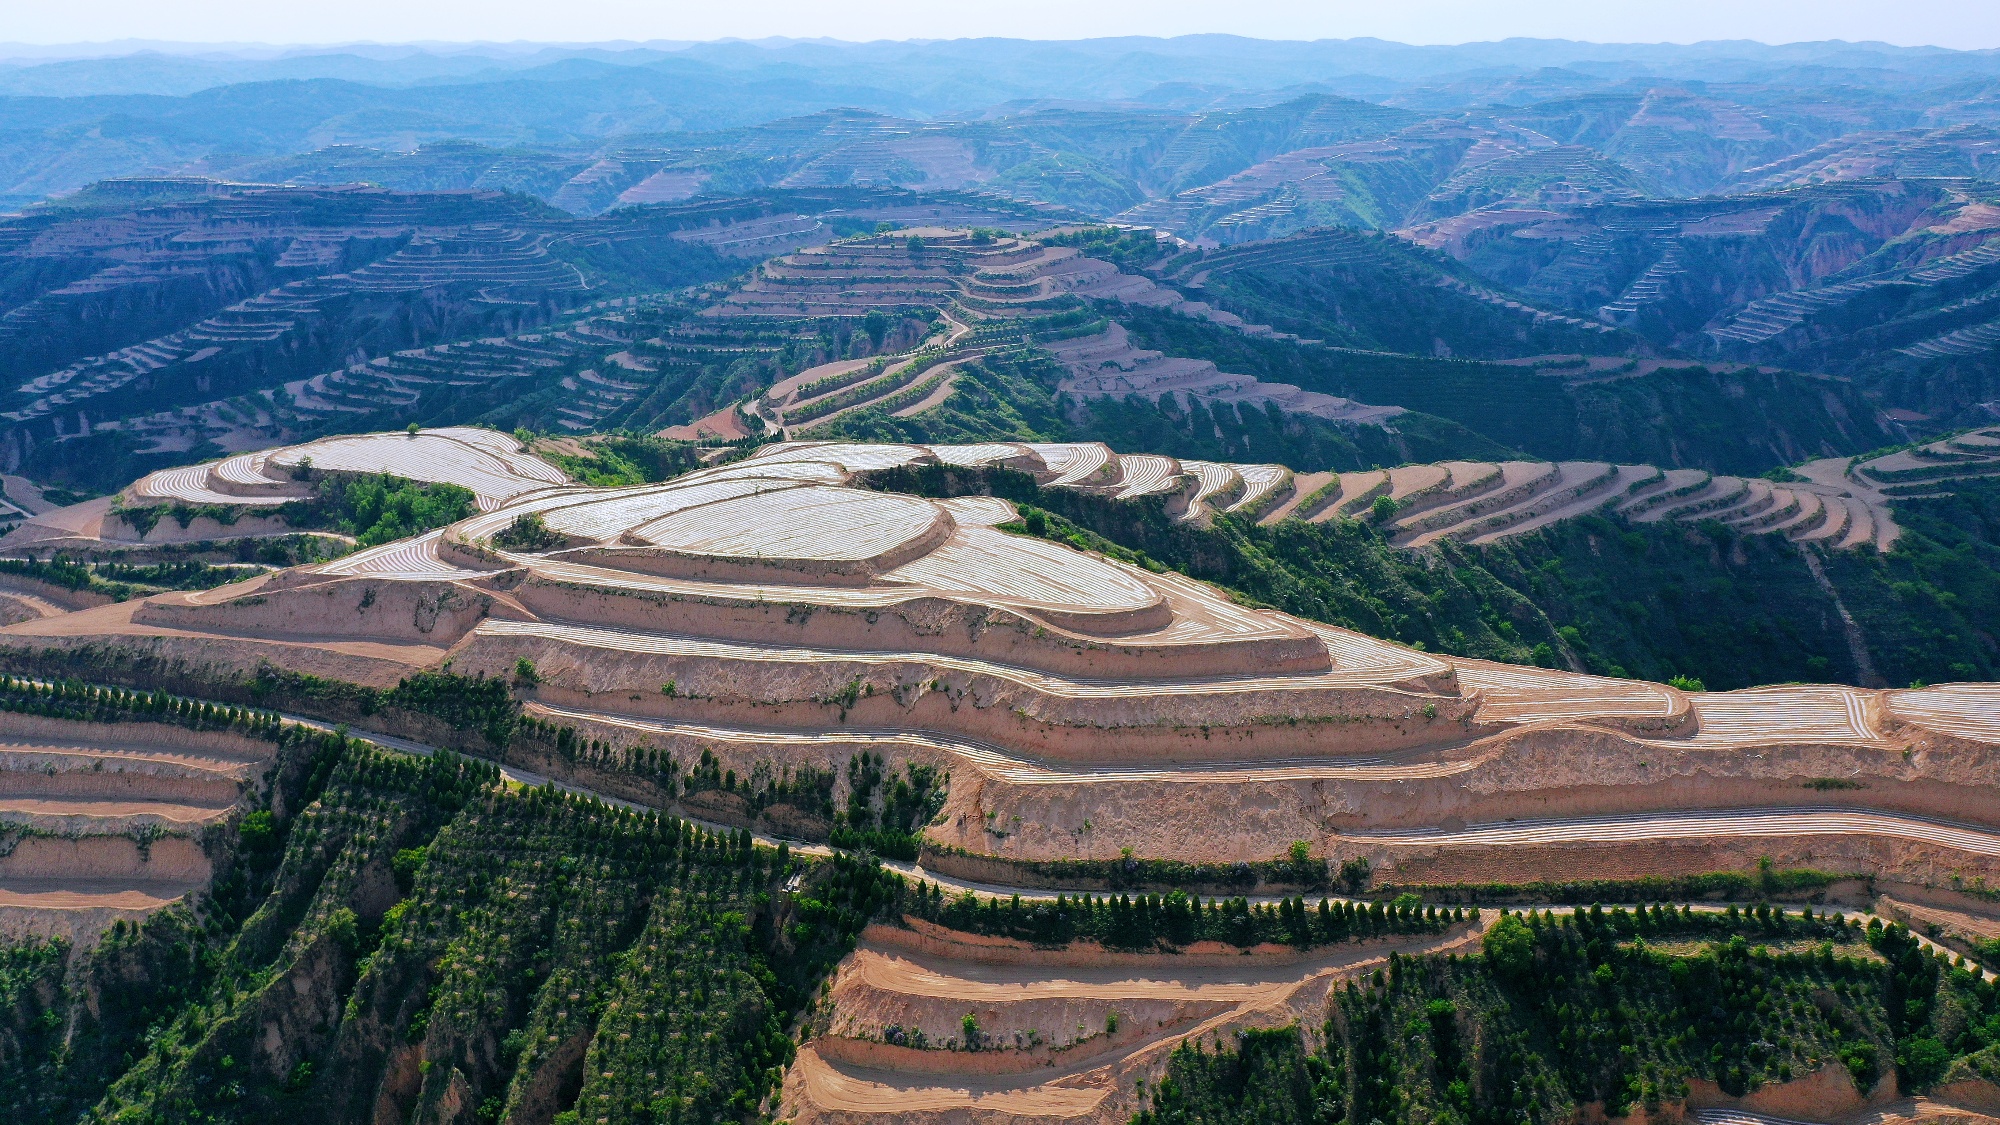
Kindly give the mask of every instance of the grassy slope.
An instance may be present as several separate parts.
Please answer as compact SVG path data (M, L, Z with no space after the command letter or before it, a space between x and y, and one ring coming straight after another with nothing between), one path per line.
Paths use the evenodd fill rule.
M1895 512L1906 532L1890 553L1846 552L1827 555L1826 570L1868 640L1869 649L1883 676L1893 684L2000 679L2000 578L2000 483L1962 486L1956 495L1940 499L1897 502Z

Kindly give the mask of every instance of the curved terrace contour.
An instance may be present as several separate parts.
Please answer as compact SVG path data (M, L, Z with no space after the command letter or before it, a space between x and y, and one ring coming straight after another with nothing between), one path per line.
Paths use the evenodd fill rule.
M1184 518L1193 506L1255 503L1288 478L1254 468L1126 457L1097 444L867 445L798 442L659 484L622 488L537 487L443 530L211 591L168 594L20 623L0 631L0 644L45 649L132 646L159 660L240 676L264 664L383 686L427 667L506 680L534 715L615 747L647 746L685 764L706 756L741 777L813 768L840 776L854 754L880 755L890 771L921 763L950 774L946 803L924 832L938 866L1138 855L1203 863L1268 860L1299 840L1332 860L1366 859L1388 879L1436 882L1632 876L1754 866L1760 858L1919 882L1999 877L2000 685L1966 684L1893 692L1799 684L1720 694L1431 654L1233 601L1209 586L1004 530L1015 510L990 495L933 500L868 487L885 470L1006 466L1048 485L1122 496L1142 487ZM1454 480L1457 465L1410 488Z

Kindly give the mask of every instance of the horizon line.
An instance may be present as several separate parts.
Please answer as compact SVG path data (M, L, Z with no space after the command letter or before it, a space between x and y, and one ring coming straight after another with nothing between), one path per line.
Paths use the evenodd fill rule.
M599 39L595 40L515 39L356 39L280 41L248 40L181 40L133 37L97 40L34 41L13 39L0 40L0 52L21 48L39 51L92 50L130 54L236 50L337 50L343 48L402 48L416 50L451 48L682 50L700 46L738 44L761 47L820 45L850 47L888 44L916 46L956 43L997 42L1056 44L1132 41L1161 43L1205 39L1305 46L1324 44L1368 44L1424 50L1519 44L1541 44L1607 48L1685 48L1749 46L1771 49L1834 46L1908 52L1932 51L1959 54L2000 53L2000 47L1951 47L1934 44L1895 44L1883 40L1805 39L1776 42L1743 37L1688 40L1600 40L1534 36L1516 36L1448 42L1418 43L1373 36L1294 38L1273 38L1225 32L1195 32L1170 36L1137 34L1050 38L992 35L977 36L844 39L822 36L723 36L705 39Z

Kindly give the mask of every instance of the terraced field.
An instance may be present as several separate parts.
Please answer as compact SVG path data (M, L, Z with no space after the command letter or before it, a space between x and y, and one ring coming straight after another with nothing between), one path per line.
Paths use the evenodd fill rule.
M1049 349L1073 374L1060 385L1063 392L1084 397L1124 397L1138 394L1154 401L1171 394L1184 403L1274 405L1286 411L1340 421L1372 424L1405 412L1401 408L1370 405L1285 384L1267 383L1248 376L1223 373L1210 361L1171 357L1132 345L1123 326L1113 323L1100 333L1050 343Z
M115 498L116 505L132 508L234 509L234 518L225 525L209 514L186 523L164 519L143 530L112 512L112 497L42 514L25 520L1 542L0 549L31 552L50 549L104 550L149 543L290 534L293 530L271 514L278 505L311 496L316 473L385 473L410 480L458 485L472 491L481 509L493 509L526 494L568 484L568 478L549 463L526 452L513 437L483 428L449 427L412 434L339 435L299 445L241 454L214 463L162 470L133 483Z
M824 1024L787 1075L780 1111L798 1122L1014 1120L1121 1123L1140 1107L1134 1082L1155 1077L1172 1048L1190 1038L1230 1037L1242 1029L1284 1026L1322 1010L1332 990L1384 967L1390 955L1463 949L1476 934L1465 928L1425 940L1377 941L1306 957L1213 954L1072 964L1021 949L964 947L944 953L921 951L922 936L874 926L867 942L839 968L823 1006ZM963 1027L970 1018L981 1040L968 1048Z
M208 884L211 864L200 842L203 830L234 815L244 795L255 790L273 746L228 733L198 733L179 727L148 723L104 725L0 711L0 835L8 845L0 861L0 932L89 937L119 919L141 917Z
M792 835L814 852L880 789L929 793L899 844L914 904L897 925L877 922L809 1000L770 1111L802 1123L1127 1122L1180 1045L1322 1020L1332 999L1412 965L1404 956L1476 952L1493 916L1326 902L1139 900L1103 908L1184 911L1218 934L1238 916L1265 937L1181 941L1173 954L1082 938L1056 948L932 923L923 906L1048 918L1064 883L1165 860L1213 881L1292 869L1393 886L1612 880L1809 868L1919 904L2000 877L2000 684L1953 684L1894 692L1797 683L1721 694L1428 653L1238 602L1199 582L1004 530L1020 513L993 495L934 500L868 486L912 466L1006 466L1044 485L1162 507L1176 518L1392 518L1410 542L1500 535L1664 492L1666 515L1717 484L1706 476L1598 463L1444 463L1338 475L1120 453L1098 443L988 443L950 446L788 441L654 485L580 488L490 430L333 438L147 479L143 496L225 497L251 511L295 490L295 469L400 467L479 488L482 511L430 533L205 591L162 594L35 617L0 628L0 660L55 665L116 649L234 686L282 667L318 692L443 693L447 708L352 713L358 725L412 722L507 763L508 782L563 785ZM271 749L245 736L140 721L95 727L0 711L0 931L95 935L199 891L213 876L199 834L253 807ZM512 736L455 716L467 702L520 708ZM1736 481L1752 520L1784 502L1771 481ZM1285 916L1327 939L1270 937ZM1980 456L1984 434L1954 439Z
M2000 752L2000 687L1964 684L1896 693L1802 684L1721 694L1438 656L1231 602L1203 584L1000 530L1013 508L989 496L937 501L861 488L873 473L922 464L1010 466L1044 483L1135 503L1158 497L1178 519L1375 517L1383 501L1407 542L1492 538L1610 505L1669 499L1641 513L1668 519L1727 486L1728 499L1700 511L1771 531L1805 488L1605 464L1454 463L1298 480L1282 469L1120 454L1096 444L867 445L792 441L661 484L611 490L563 487L498 434L435 435L433 473L498 473L486 511L438 532L204 593L164 595L28 620L0 629L0 644L83 648L141 637L158 658L251 669L261 663L383 684L429 666L511 682L532 667L529 711L614 746L647 746L749 777L807 768L836 774L861 751L950 773L949 797L924 835L942 866L1139 855L1204 863L1260 861L1303 839L1316 852L1412 880L1547 877L1573 869L1632 875L1747 863L1759 855L1910 880L1996 868L1990 798ZM213 466L202 487L225 497L285 483L306 453L292 448ZM400 456L416 438L384 434L317 448L334 459ZM511 537L531 513L545 538L525 547Z
M19 258L88 254L100 256L106 268L9 311L0 323L0 335L24 336L65 317L70 308L99 293L171 281L177 273L199 272L217 259L248 257L262 247L278 246L274 267L287 279L175 331L22 379L6 419L19 423L90 403L168 367L185 370L230 346L268 344L324 326L329 308L358 295L403 294L458 286L472 291L480 302L506 304L526 293L568 293L589 288L577 269L549 252L554 233L492 193L420 194L264 188L223 194L192 208L162 208L135 221L87 215L63 222L13 252ZM360 247L399 242L404 245L345 272L337 270L345 255Z
M1941 494L1957 482L2000 473L2000 441L1991 430L1981 430L1861 462L1830 458L1798 466L1789 482L1741 478L1695 470L1598 463L1455 463L1317 476L1289 503L1264 514L1263 523L1292 517L1312 521L1369 516L1381 498L1395 503L1387 518L1399 544L1418 547L1444 539L1487 544L1581 515L1608 510L1638 523L1715 521L1749 534L1772 534L1837 549L1892 547L1900 534L1889 505L1893 498Z
M787 437L799 437L855 411L877 406L904 417L935 406L948 397L952 366L1023 344L1023 325L1040 316L1078 307L1080 298L1167 309L1263 337L1285 335L1184 297L1179 292L1068 247L939 228L921 228L888 235L850 239L772 260L747 284L701 314L720 325L817 316L859 317L872 311L939 317L936 335L912 353L869 362L840 360L780 381L758 399L751 409ZM1081 397L1169 394L1206 403L1265 405L1336 420L1374 423L1402 412L1223 372L1207 361L1172 358L1132 346L1116 322L1078 334L1070 330L1034 333L1073 373L1060 390Z
M1770 534L1830 549L1891 549L1901 532L1889 507L1894 499L1944 494L1957 483L2000 475L2000 430L1988 427L1860 462L1829 458L1800 465L1782 482L1649 466L1583 462L1453 462L1344 473L1295 474L1283 466L1234 464L1117 453L1098 443L983 443L961 446L863 446L796 441L765 447L747 462L625 495L619 502L532 501L561 531L595 539L660 520L685 507L790 484L845 484L851 474L932 461L962 467L1003 466L1033 474L1044 486L1076 489L1125 500L1162 496L1172 516L1200 524L1223 512L1269 524L1285 520L1368 519L1388 527L1396 544L1417 549L1444 540L1487 545L1585 515L1611 512L1637 523L1714 521L1747 534ZM499 513L531 492L564 486L564 474L494 431L448 427L419 434L340 437L151 474L124 491L120 504L235 509L239 517L226 527L204 517L189 528L165 521L143 536L108 515L106 501L30 516L0 544L0 549L95 549L132 541L282 534L289 530L269 516L278 504L310 494L303 472L361 471L458 484L475 491L481 510ZM962 345L974 330L950 318L932 342L909 356L814 367L777 385L752 407L778 429L798 432L900 395L941 402L953 366L993 350ZM931 562L909 572L912 579L999 598L1019 576L983 575L975 530L940 542ZM1286 388L1211 374L1196 394L1216 398L1279 396ZM1308 394L1291 408L1353 419L1378 417L1375 409L1339 399L1316 405ZM1123 337L1116 324L1098 335L1054 343L1076 370L1096 340ZM830 513L798 520L799 535L844 534L845 521ZM709 512L678 532L687 548L701 540ZM742 549L753 557L764 548L745 538ZM474 528L483 537L499 529L489 521ZM397 553L420 569L437 565ZM837 408L814 412L812 406L836 400Z

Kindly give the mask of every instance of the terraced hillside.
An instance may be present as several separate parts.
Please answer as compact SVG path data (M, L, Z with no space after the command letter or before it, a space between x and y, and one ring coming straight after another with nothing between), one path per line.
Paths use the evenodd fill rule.
M1843 863L1914 881L1940 870L1981 871L2000 851L1980 813L1993 692L1979 685L1897 692L1810 686L1715 694L1431 655L1224 599L1204 585L1004 531L1013 506L977 495L938 501L853 487L873 472L1016 470L1054 486L1125 498L1157 496L1188 520L1214 510L1268 514L1287 487L1284 470L1115 455L1099 445L911 447L794 443L655 486L534 492L433 533L209 591L158 595L6 627L0 634L21 658L93 661L110 646L146 654L143 666L224 685L268 666L381 688L448 664L455 674L520 685L529 714L615 746L654 748L685 773L699 756L742 778L838 768L859 751L952 773L948 797L924 838L939 864L1115 858L1120 848L1187 863L1258 859L1303 838L1335 860L1361 859L1406 881L1474 881L1557 871L1654 872L1665 855L1705 854L1724 867L1765 852L1787 863ZM1444 496L1461 475L1501 496L1553 475L1561 486L1522 494L1531 524L1612 466L1462 466L1400 473L1354 494ZM1816 787L1819 777L1851 778L1860 789Z
M308 321L324 318L334 302L460 286L486 305L506 305L526 293L560 294L589 288L589 280L551 252L547 218L493 193L452 196L394 196L380 192L225 189L203 194L177 207L56 211L15 221L8 232L11 256L26 263L49 262L75 279L43 291L15 293L0 325L13 358L33 374L22 380L9 419L19 422L72 410L175 363L203 362L236 345L267 344L304 332ZM89 308L174 284L176 278L234 269L238 276L216 290L251 288L240 299L198 309L205 314L152 336L143 318L119 317L110 339L77 331ZM105 343L124 344L115 351L98 351Z
M1996 595L1984 568L1997 533L1984 502L1984 430L1863 462L1823 459L1762 479L1612 462L1450 461L1377 470L1295 472L1286 466L1114 452L1102 443L1008 441L932 446L944 466L1005 468L1014 483L938 482L922 467L893 474L895 488L942 496L993 491L1069 518L1030 526L1032 534L1166 561L1293 612L1456 653L1613 674L1688 675L1727 685L1830 675L1862 685L1973 677L1993 664L1978 620ZM203 590L257 572L234 564L288 565L399 539L584 478L602 483L664 480L696 464L694 450L667 443L536 442L539 457L492 430L446 430L330 440L151 475L117 496L33 516L0 543L13 558L0 582L9 620L42 618L168 589ZM380 454L389 467L433 482L353 486L352 467ZM998 368L945 366L946 390L983 397ZM840 433L868 416L841 409L825 428ZM1881 481L1921 454L1919 480ZM896 395L935 396L916 376ZM1713 569L1692 598L1688 574Z
M1889 551L1900 533L1889 505L1896 499L1935 497L2000 472L2000 434L1989 428L1873 458L1816 460L1786 471L1784 481L1734 477L1693 470L1593 463L1454 463L1354 473L1302 475L1294 480L1298 498L1265 515L1261 522L1294 517L1311 521L1372 515L1392 529L1399 543L1415 547L1446 538L1477 544L1495 542L1593 512L1613 513L1635 523L1712 521L1746 534L1770 534L1844 549L1869 544ZM1375 501L1385 498L1393 505L1376 513Z
M1628 201L1591 206L1487 209L1404 229L1406 238L1445 250L1486 277L1540 304L1632 330L1657 345L1696 354L1854 376L1873 394L1907 411L1970 423L1988 417L1979 406L1995 394L1991 366L1996 214L1992 191L1978 182L1922 178L1830 177L1830 181L1702 199Z
M1694 334L1743 305L1814 284L1855 264L1899 238L1947 220L1954 194L1929 182L1854 181L1779 192L1689 200L1639 200L1573 208L1496 208L1407 228L1402 233L1421 244L1444 249L1487 276L1555 305L1642 328L1664 343L1699 343ZM1815 230L1821 248L1808 259L1800 259L1799 232ZM1709 275L1726 271L1718 289Z
M281 734L269 716L238 709L219 709L160 694L116 692L9 679L0 682L0 815L8 850L0 860L0 933L81 941L205 891L216 873L213 836L268 802L264 795Z
M1605 325L1527 307L1447 261L1376 238L1327 233L1206 253L1179 253L1150 234L1074 228L1011 242L972 232L920 229L848 240L771 261L753 280L634 355L669 354L679 340L809 343L812 324L930 324L923 347L777 371L743 416L732 406L670 432L676 437L744 437L766 424L785 434L933 441L1083 436L1180 456L1215 445L1191 419L1196 410L1211 419L1225 448L1247 448L1256 429L1282 429L1269 453L1322 469L1449 455L1478 456L1509 446L1557 456L1673 457L1719 468L1758 467L1883 443L1875 411L1846 388L1780 373L1647 364L1547 355L1544 349L1575 345L1609 352L1630 341ZM1396 349L1535 357L1518 365L1473 367L1428 355L1397 355ZM1426 301L1446 327L1413 331L1399 318ZM1730 409L1755 420L1726 429L1692 421L1709 409ZM1004 361L1014 373L964 378L967 367ZM1353 265L1340 285L1318 288L1342 263ZM1166 426L1190 431L1179 441L1161 440Z
M1616 351L1626 338L1596 321L1533 309L1446 260L1375 238L1329 234L1179 256L1158 239L1088 230L1047 233L1032 241L922 224L950 217L959 204L806 194L691 203L653 217L673 238L753 256L811 241L819 246L770 260L741 285L596 301L535 330L397 350L292 380L268 391L93 423L93 435L71 434L36 455L98 476L187 458L199 451L251 448L314 433L418 422L576 433L607 427L666 429L672 436L744 438L769 425L786 434L839 434L865 419L864 436L891 437L900 422L962 411L993 392L990 379L958 398L966 365L1005 360L1027 378L1010 390L1036 400L1016 406L1049 421L998 430L1014 437L1060 437L1058 400L1089 403L1100 418L1077 433L1180 455L1208 445L1160 445L1140 432L1197 409L1216 419L1223 447L1235 451L1270 424L1292 430L1268 453L1318 469L1443 456L1482 457L1509 446L1559 458L1680 459L1732 470L1882 444L1879 422L1859 400L1790 394L1781 375L1695 371L1693 380L1613 379L1586 357L1579 377L1540 378L1549 348ZM1747 392L1759 422L1727 436L1742 449L1719 450L1680 436L1686 416ZM1433 357L1375 355L1381 349L1534 356L1529 367L1472 371ZM1410 301L1435 304L1442 335L1407 330ZM832 238L868 220L905 226L894 233ZM1202 330L1267 351L1253 355L1198 337ZM1037 215L995 209L991 221L1035 224ZM1341 324L1336 340L1293 338ZM836 200L875 206L811 211ZM74 466L86 448L108 456ZM1124 418L1139 403L1155 418ZM1382 304L1384 287L1410 296Z
M0 299L0 357L19 378L4 416L9 463L108 490L123 481L84 478L167 462L196 448L243 449L327 431L417 420L443 425L511 406L524 422L546 429L593 429L639 399L656 365L632 361L619 346L642 338L636 326L691 311L679 289L734 274L744 262L887 222L1018 223L1036 207L917 199L908 193L792 192L700 202L585 220L497 191L399 193L357 186L313 189L174 180L110 184L0 224L0 252L17 267Z
M920 228L842 242L772 260L747 284L701 314L719 327L783 318L938 315L936 335L906 358L835 362L780 380L758 398L752 409L784 434L803 434L873 407L901 417L921 414L950 396L957 366L1035 343L1045 344L1070 373L1054 390L1081 398L1172 397L1215 406L1265 408L1359 424L1378 423L1401 412L1222 372L1213 363L1172 358L1129 346L1120 325L1081 315L1090 301L1166 309L1253 336L1278 339L1286 335L1184 297L1178 292L1065 245L938 228Z
M654 285L703 280L729 272L713 252L670 238L668 229L613 225L587 232L537 205L497 193L402 195L367 189L276 189L196 183L191 197L169 203L128 203L111 192L5 223L6 254L18 266L12 291L0 296L0 352L18 379L5 419L12 464L36 457L73 481L90 477L94 462L114 471L134 455L181 453L214 437L252 442L295 433L281 386L352 358L458 336L507 332L631 283L632 264L617 257L643 246L641 274Z
M1250 961L1217 941L1198 943L1179 956L1100 955L1101 964L1037 955L1024 942L972 941L918 922L916 933L877 924L837 972L816 1021L824 1023L793 1064L782 1092L781 1109L798 1122L948 1120L971 1114L1076 1122L1122 1122L1146 1104L1138 1089L1160 1079L1176 1046L1199 1039L1236 1041L1247 1031L1315 1019L1338 989L1387 965L1391 955L1441 954L1475 947L1473 927L1458 924L1442 935L1373 941L1287 956L1268 948Z
M144 169L0 221L0 877L0 1121L30 1125L754 1125L2000 1125L2000 374L1991 59L1870 44L1618 48L1526 41L1432 49L1359 41L1282 45L1221 36L1162 42L739 43L615 48L147 58L0 67L0 203L23 204L115 169Z
M1434 979L1470 952L1491 989L1543 962L1507 952L1521 919L1421 902L1340 899L1334 886L1459 896L1556 883L1699 897L1698 887L1779 887L1963 910L2000 874L2000 824L1993 821L2000 685L1970 682L1897 691L1802 683L1726 693L1429 653L1233 600L1183 575L1038 537L1016 505L975 490L1002 480L1200 522L1285 521L1302 502L1420 517L1493 495L1514 528L1557 514L1623 466L1457 463L1312 484L1277 466L1188 462L1073 442L907 446L791 441L654 485L575 487L498 435L473 432L326 439L141 482L135 493L261 506L307 461L346 473L408 464L476 495L478 510L444 528L216 588L145 595L0 628L0 665L144 685L145 690L2 680L0 814L21 836L0 870L7 934L66 937L80 954L21 962L46 988L25 1009L91 1031L77 1043L136 1061L81 1070L30 1035L3 1090L15 1105L332 1105L348 1116L458 1103L524 1122L582 1105L627 1120L669 1095L829 1122L1011 1116L1114 1123L1189 1095L1192 1042L1248 1050L1285 1027L1358 1017L1390 983ZM1884 1052L1825 1070L1819 1041L1894 1045L1955 1032L1918 1006L1879 1028L1871 965L1899 958L1900 988L1933 987L1921 939L1820 912L1800 917L1709 908L1567 922L1636 935L1691 963L1742 933L1802 942L1798 973L1854 975L1827 1029L1805 1017L1753 1065L1680 1056L1650 1029L1660 1101L1734 1107L1758 1087L1839 1106L1891 1099ZM161 1035L69 1005L127 959L235 933L156 1009L207 997ZM456 746L502 764L398 757L274 717L269 705L376 730L389 747ZM899 878L862 859L816 859L756 844L744 828L917 859ZM1909 1087L1955 1098L1945 1072L1979 1045L1943 1037L1934 1062L1895 1064ZM1629 1012L1654 993L1636 962L1584 986L1624 988ZM1256 901L1146 892L1162 883L1280 893ZM914 477L970 486L943 500L883 489ZM1574 955L1555 919L1539 919L1547 960ZM261 708L197 703L154 690L165 684ZM1927 452L1978 453L1984 433ZM1992 986L1962 971L1978 1012ZM654 810L732 827L713 835Z
M524 495L566 486L571 479L547 460L528 454L514 437L479 428L447 428L421 432L343 436L239 455L208 464L156 471L115 495L48 512L22 521L3 541L15 552L97 552L144 549L150 546L281 536L320 529L311 520L325 483L379 475L462 491L467 507L489 510Z
M1885 178L1963 178L1994 180L2000 169L1994 162L1995 138L1993 127L1983 124L1961 124L1940 129L1918 128L1864 132L1846 135L1783 158L1742 169L1733 176L1731 186L1739 191L1761 191L1831 180Z

